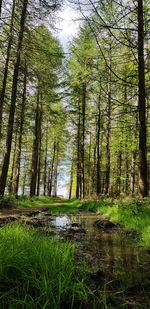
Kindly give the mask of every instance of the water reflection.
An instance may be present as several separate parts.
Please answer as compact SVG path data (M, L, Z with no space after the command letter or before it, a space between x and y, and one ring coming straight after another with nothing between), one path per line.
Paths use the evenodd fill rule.
M102 268L103 271L115 274L121 279L125 278L129 281L140 280L144 276L145 270L144 265L148 264L149 257L143 249L134 247L134 245L121 231L117 230L103 230L96 228L93 224L99 217L95 215L87 215L83 215L61 216L57 216L53 221L53 225L59 230L64 229L68 227L73 223L79 223L86 231L84 241L82 237L82 244L85 244L88 248L90 253L96 258L96 262L101 270Z
M58 216L54 218L54 221L53 219L51 223L56 229L60 230L64 229L71 224L71 220L70 220L69 216L65 216L66 215L62 216Z

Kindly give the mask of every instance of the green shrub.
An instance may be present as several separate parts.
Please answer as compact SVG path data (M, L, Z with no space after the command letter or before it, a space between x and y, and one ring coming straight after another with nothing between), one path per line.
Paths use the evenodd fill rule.
M30 195L19 195L18 197L17 195L17 200L20 201L29 201L30 199Z
M15 196L10 194L9 195L1 196L0 197L0 208L12 208L17 206L17 201Z

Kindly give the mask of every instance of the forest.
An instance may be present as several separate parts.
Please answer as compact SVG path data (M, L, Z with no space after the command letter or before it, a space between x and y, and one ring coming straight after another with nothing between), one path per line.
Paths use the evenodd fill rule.
M150 276L149 258L150 250L150 201L149 197L150 187L150 113L149 109L150 77L150 43L149 38L150 0L63 0L0 0L0 189L0 309L33 309L120 308L150 308L150 294L149 290ZM61 41L58 34L60 17L66 12L76 12L76 21L72 19L73 25L78 20L78 32L74 31L66 46Z

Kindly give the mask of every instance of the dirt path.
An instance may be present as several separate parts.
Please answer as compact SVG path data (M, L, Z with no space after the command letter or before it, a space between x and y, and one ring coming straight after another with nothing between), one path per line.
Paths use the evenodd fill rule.
M49 208L50 207L46 205L42 205L40 206L36 206L25 208L14 208L12 209L4 208L0 210L0 218L3 218L9 216L20 215L32 212L34 212L41 211L39 212L47 211ZM65 198L64 200L59 200L58 202L58 200L51 205L53 206L59 206L64 203L66 202Z
M7 216L11 216L19 214L21 215L21 214L33 212L40 211L46 211L48 210L48 206L33 206L35 207L28 208L24 208L18 209L20 208L10 209L1 209L0 214L0 218L7 217Z

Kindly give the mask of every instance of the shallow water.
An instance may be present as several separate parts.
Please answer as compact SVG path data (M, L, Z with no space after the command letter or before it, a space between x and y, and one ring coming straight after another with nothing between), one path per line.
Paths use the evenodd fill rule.
M140 281L148 275L150 266L149 261L149 256L144 248L139 248L135 246L135 242L130 238L125 235L121 229L115 230L109 230L105 231L93 226L93 223L102 217L97 215L87 214L83 214L75 215L71 215L57 216L53 219L51 223L59 232L66 229L70 227L72 223L77 223L81 224L81 227L85 229L86 233L85 235L79 235L77 241L82 252L85 257L90 260L93 265L93 269L98 270L100 269L105 272L113 275L121 280L126 281L131 283Z

